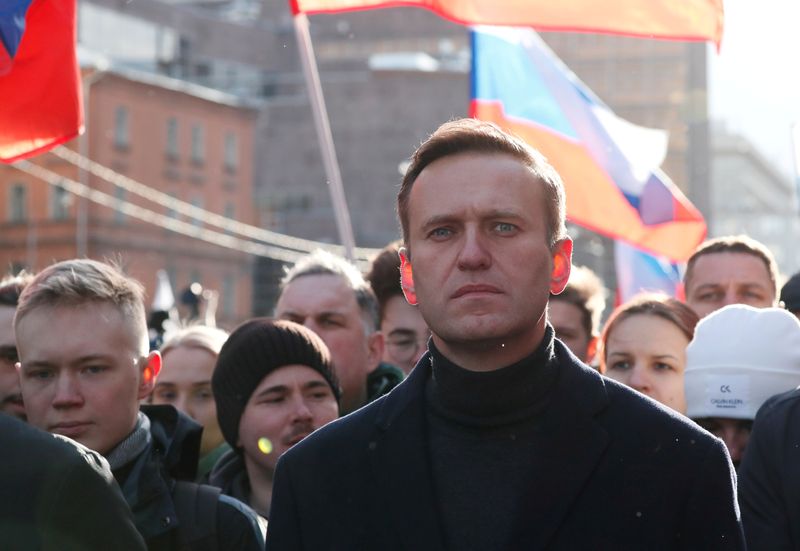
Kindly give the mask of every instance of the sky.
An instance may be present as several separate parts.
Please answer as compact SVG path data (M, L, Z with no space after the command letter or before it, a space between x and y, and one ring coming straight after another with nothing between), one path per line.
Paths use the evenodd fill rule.
M766 159L773 162L786 177L794 178L794 165L791 140L791 124L800 121L800 0L725 0L725 26L721 49L718 56L713 46L709 64L710 111L713 119L725 121L728 128L750 139Z

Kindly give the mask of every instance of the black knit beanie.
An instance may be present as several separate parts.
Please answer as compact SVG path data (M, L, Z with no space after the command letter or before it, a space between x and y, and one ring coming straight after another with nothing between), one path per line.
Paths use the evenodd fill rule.
M333 369L329 352L323 341L312 331L294 322L264 318L248 320L234 330L221 349L212 378L212 387L217 408L217 417L223 435L230 446L236 448L240 420L250 396L263 379L274 370L284 366L297 364L310 367L320 373L329 385L338 401L340 397L340 389Z
M795 312L800 311L800 273L796 273L787 281L781 290L780 295L780 300L784 303L787 310L791 312Z

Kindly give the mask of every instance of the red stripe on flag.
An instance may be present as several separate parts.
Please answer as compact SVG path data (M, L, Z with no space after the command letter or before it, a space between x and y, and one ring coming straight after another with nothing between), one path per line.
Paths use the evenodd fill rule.
M0 79L0 162L11 162L38 154L77 136L82 126L83 117L79 70L76 57L76 0L35 0L27 13L26 28L10 71Z
M10 71L12 64L12 59L7 50L0 44L0 77L6 74Z

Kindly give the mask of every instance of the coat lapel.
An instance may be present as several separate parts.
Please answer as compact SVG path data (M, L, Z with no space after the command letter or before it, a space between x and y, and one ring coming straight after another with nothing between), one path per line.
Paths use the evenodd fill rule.
M535 472L535 481L516 512L518 516L513 541L517 542L520 549L544 549L557 531L575 499L580 495L608 444L609 438L607 433L594 419L594 415L607 404L607 397L601 377L571 358L563 348L556 352L561 359L560 375L541 425L535 436L536 457L531 465Z
M373 439L369 444L372 473L375 484L376 505L389 520L394 533L404 549L444 549L443 536L431 473L424 393L425 385L430 373L430 360L427 354L418 364L406 380L386 397L377 419Z

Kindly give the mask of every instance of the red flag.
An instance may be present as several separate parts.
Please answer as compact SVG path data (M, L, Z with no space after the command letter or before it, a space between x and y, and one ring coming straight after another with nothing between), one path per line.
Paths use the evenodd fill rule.
M82 128L83 119L79 69L76 56L76 0L34 0L27 12L25 30L9 72L0 77L0 161L8 163L40 153L77 136Z
M711 40L719 47L723 25L723 0L587 0L556 1L552 0L289 0L293 12L310 14L389 7L412 6L426 8L446 18L462 24L529 26L548 31L583 31L680 40Z

